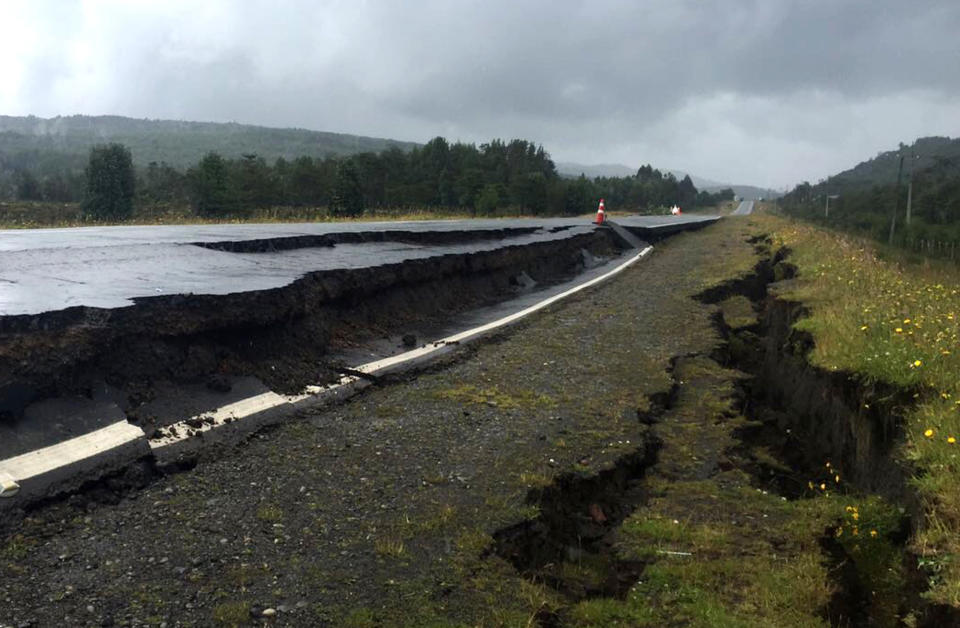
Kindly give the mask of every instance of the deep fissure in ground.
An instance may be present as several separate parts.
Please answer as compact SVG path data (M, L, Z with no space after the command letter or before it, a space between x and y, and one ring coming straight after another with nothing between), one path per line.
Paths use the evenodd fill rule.
M906 546L920 509L906 482L908 472L896 458L896 447L902 439L902 424L906 408L914 400L914 392L875 382L866 384L844 373L828 372L810 364L808 356L814 342L809 333L793 329L793 323L809 314L804 305L786 301L768 293L770 284L794 279L797 269L789 261L790 249L770 250L771 241L762 235L751 240L763 257L749 276L723 284L700 295L701 300L715 304L738 294L751 300L758 315L758 324L732 328L719 313L715 321L725 340L716 356L719 362L752 375L741 382L744 414L752 423L739 431L740 449L760 485L789 499L802 499L823 490L821 480L843 477L843 484L832 488L849 496L852 502L878 496L900 512L896 527L886 538L893 553L880 569L870 564L870 558L855 554L841 541L843 521L825 529L820 541L836 591L822 614L833 626L939 626L960 624L960 618L951 607L927 604L921 595L929 583ZM750 455L751 445L776 454L777 465ZM891 587L884 581L891 572L899 586Z
M905 471L894 457L903 411L913 393L874 383L867 387L844 375L825 372L809 364L807 357L813 339L793 329L793 323L807 313L801 305L780 300L768 294L768 285L796 276L787 248L771 252L769 239L761 236L751 239L761 257L752 274L713 287L696 296L702 303L717 304L736 296L748 298L758 318L755 323L733 327L718 310L714 320L723 340L710 356L718 364L748 374L737 382L735 404L749 424L735 431L737 444L728 452L730 460L749 474L757 487L791 500L808 498L818 490L820 478L844 475L844 485L835 489L860 499L876 495L899 508L899 524L887 539L894 552L879 569L853 553L837 539L841 521L824 529L820 542L835 592L822 615L832 626L929 626L960 625L960 620L951 608L926 604L921 596L928 582L906 545L917 511L905 481ZM672 390L651 396L650 410L637 413L637 420L651 427L635 452L618 460L614 467L594 475L563 474L548 488L531 490L526 501L539 507L539 517L496 531L491 552L509 561L523 577L549 585L571 603L598 597L623 598L642 575L646 563L618 557L616 542L619 525L634 511L643 508L647 497L643 476L657 461L656 423L676 398L676 380ZM562 625L564 609L538 613L540 626ZM895 572L898 586L890 587L880 571ZM759 450L773 454L773 460L753 454ZM584 566L593 576L583 580Z

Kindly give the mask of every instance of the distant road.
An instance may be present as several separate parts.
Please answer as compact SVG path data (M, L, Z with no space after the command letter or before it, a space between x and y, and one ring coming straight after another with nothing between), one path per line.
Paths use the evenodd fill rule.
M746 201L741 201L738 207L731 215L748 215L752 213L754 205L754 201L748 201L744 200Z

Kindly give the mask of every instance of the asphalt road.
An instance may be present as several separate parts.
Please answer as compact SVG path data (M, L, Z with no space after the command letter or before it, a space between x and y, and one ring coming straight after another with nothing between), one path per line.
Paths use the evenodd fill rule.
M673 356L710 355L719 339L714 329L714 308L689 297L704 289L703 277L733 277L753 264L752 247L732 228L707 230L663 244L660 252L608 283L542 312L514 331L464 353L456 363L406 382L372 387L366 396L261 433L238 450L114 500L87 494L37 509L14 529L0 529L0 626L167 626L523 625L541 609L545 579L528 581L510 563L484 550L494 545L492 535L537 515L526 498L531 487L576 485L570 476L597 478L645 443L646 426L636 418L651 396L670 390L675 378L667 370ZM732 420L703 405L701 389L683 385L680 394L697 399L677 420L685 443L663 454L699 474L695 486L703 486L718 457L728 441L715 436L717 429L731 429ZM667 515L731 520L733 516L702 491ZM605 557L571 552L557 568L579 575L579 564L600 565ZM585 506L556 516L562 522L593 521ZM772 537L779 532L758 515L758 527ZM680 574L669 581L670 591L684 584ZM683 560L712 560L699 553ZM676 557L655 555L666 563Z
M754 206L754 201L748 201L744 200L746 201L741 201L738 207L731 215L748 215L752 213Z
M571 237L596 228L582 218L523 219L332 223L88 227L67 229L0 230L0 316L35 314L78 306L113 308L131 305L134 298L178 294L225 294L281 287L312 271L367 267L466 251L477 251ZM395 242L376 242L295 249L266 253L237 253L204 248L194 243L231 242L350 232L402 231L423 232L447 232L534 227L536 232L508 238L479 240L456 244L430 245ZM618 218L619 223L627 227L669 228L678 224L713 219L709 216L641 216Z

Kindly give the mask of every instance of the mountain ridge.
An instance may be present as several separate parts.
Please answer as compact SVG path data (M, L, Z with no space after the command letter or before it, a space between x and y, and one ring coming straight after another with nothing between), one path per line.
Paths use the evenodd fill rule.
M775 190L749 185L724 183L701 177L679 170L668 169L664 171L673 174L678 180L682 180L684 176L689 176L697 190L714 193L730 187L738 197L746 199L773 198L778 197L782 194ZM581 173L589 178L602 177L616 177L633 176L638 169L621 164L582 164L574 162L555 162L558 172L563 176L578 177Z
M0 116L0 131L6 151L50 150L73 155L86 155L90 147L98 143L119 142L129 147L136 163L144 164L164 161L173 166L186 167L193 165L207 152L216 151L227 157L235 158L251 152L271 161L279 157L290 159L306 155L314 157L338 156L370 151L377 152L393 147L408 150L421 144L391 139L297 128L278 128L229 122L211 122L157 119L143 119L109 115L94 116L78 115L43 118L35 116Z

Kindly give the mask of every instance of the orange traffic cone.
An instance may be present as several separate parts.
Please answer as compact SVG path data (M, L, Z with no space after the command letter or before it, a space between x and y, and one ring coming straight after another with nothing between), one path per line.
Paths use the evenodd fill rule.
M605 219L604 200L600 198L595 224L600 225L604 223Z

